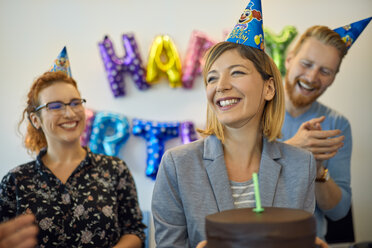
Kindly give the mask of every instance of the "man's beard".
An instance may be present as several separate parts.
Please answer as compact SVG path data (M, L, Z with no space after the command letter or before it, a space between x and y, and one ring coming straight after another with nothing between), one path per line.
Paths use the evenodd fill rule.
M295 88L299 79L300 78L295 78L294 82L290 82L289 80L288 73L289 75L288 70L285 76L285 89L288 96L293 105L300 108L305 107L311 104L318 98L320 94L316 94L309 96L304 96L300 94L296 95L295 94Z

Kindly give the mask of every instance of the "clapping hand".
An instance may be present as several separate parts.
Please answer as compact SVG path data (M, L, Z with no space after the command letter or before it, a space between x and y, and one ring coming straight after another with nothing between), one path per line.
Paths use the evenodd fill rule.
M325 120L325 116L320 117L312 119L302 124L295 135L290 139L284 142L298 147L303 148L313 153L314 156L317 161L322 161L327 160L335 156L338 151L343 145L344 136L334 137L341 133L341 131L337 129L335 130L322 130L321 123Z
M38 229L35 223L35 219L34 215L29 214L27 215L22 215L11 220L4 222L0 224L0 248L28 248L35 247L37 243L37 237Z

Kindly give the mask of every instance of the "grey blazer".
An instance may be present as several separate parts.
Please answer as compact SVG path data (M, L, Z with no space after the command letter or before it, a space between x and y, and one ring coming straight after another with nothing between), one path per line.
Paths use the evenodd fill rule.
M214 136L210 136L186 145L179 146L169 150L163 156L155 184L152 199L152 210L155 227L155 239L158 247L190 247L195 248L200 241L205 240L205 216L214 213L234 208L232 194L224 160L223 148L221 142ZM262 206L270 206L303 209L313 213L315 206L314 181L316 174L316 163L312 154L304 150L279 142L268 142L264 137L259 173L259 181Z

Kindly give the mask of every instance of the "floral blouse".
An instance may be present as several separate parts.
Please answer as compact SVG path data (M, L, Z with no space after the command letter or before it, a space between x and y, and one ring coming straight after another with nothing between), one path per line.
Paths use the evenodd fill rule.
M9 172L3 179L0 185L0 223L24 213L32 213L36 216L36 220L39 227L38 242L40 247L113 247L124 234L135 234L144 242L145 237L144 230L145 226L142 222L142 216L137 199L137 194L134 181L126 164L118 158L94 154L87 148L87 156L79 165L64 184L43 164L41 157L46 154L46 150L41 151L36 160L19 166Z

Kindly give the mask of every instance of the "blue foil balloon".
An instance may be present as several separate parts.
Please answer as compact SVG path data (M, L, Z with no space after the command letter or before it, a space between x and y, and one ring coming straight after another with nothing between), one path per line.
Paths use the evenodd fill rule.
M132 133L136 136L142 137L146 140L147 144L147 161L146 176L147 176L155 180L158 170L161 159L164 152L165 141L179 136L179 130L180 124L177 122L171 122L167 123L163 122L147 121L137 119L133 119L132 123L133 125L132 129Z
M105 154L111 156L118 156L121 146L128 140L129 136L129 124L127 118L122 115L105 112L100 112L96 114L92 127L90 139L89 146L92 152L97 153Z

